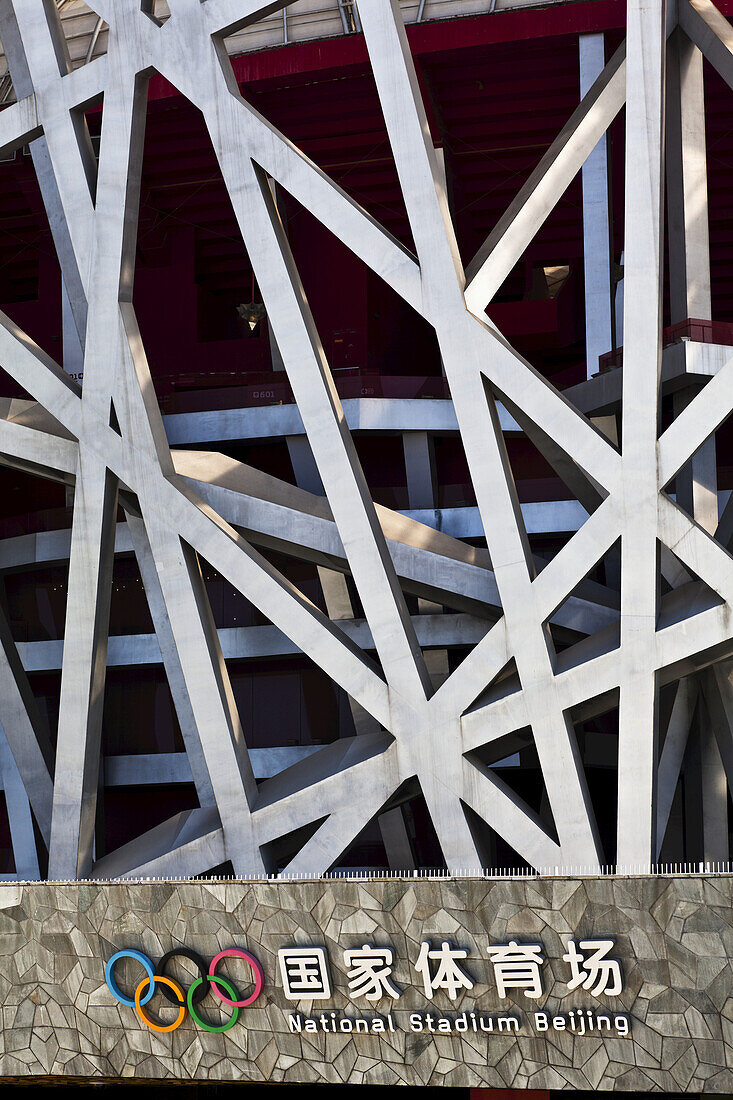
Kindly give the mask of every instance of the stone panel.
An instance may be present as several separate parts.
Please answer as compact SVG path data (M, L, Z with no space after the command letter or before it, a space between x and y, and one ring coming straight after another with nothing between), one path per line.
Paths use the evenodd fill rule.
M730 956L733 945L733 876L524 879L342 879L305 881L135 882L0 885L0 990L3 1028L0 1037L0 1076L59 1075L288 1082L451 1085L508 1088L733 1092L733 997ZM265 973L264 991L227 1034L211 1034L199 1028L188 1014L177 1031L158 1035L111 995L105 981L105 963L118 949L138 948L156 962L164 952L183 944L209 960L220 948L247 947L259 960ZM612 938L624 971L624 991L615 999L567 989L568 965L562 958L569 939ZM286 1000L278 968L279 947L325 945L334 992L328 1000L297 1003ZM500 1001L487 948L510 940L544 945L543 994L532 1001L518 988ZM394 948L393 982L403 992L399 1000L355 1000L349 993L342 952L366 943ZM463 964L475 985L452 1000L441 990L428 1002L415 965L423 939L437 947L444 939L469 953ZM464 1012L485 1018L518 1017L518 1033L411 1031L410 1014L454 1019ZM629 1015L630 1031L536 1031L534 1012L578 1018L577 1010ZM307 1018L391 1017L393 1029L380 1033L293 1032L288 1018L298 1011ZM156 997L150 1012L167 1023L176 1015ZM213 1023L224 1021L210 995L200 1009ZM129 990L135 975L122 964L118 977Z

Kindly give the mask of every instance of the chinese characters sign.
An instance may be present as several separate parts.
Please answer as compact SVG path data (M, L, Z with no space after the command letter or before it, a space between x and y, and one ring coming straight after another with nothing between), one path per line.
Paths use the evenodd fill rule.
M574 941L570 938L563 960L569 963L570 976L566 984L568 992L581 987L595 997L600 995L615 996L621 993L623 985L620 963L608 955L614 945L611 939ZM520 944L512 939L508 944L488 947L499 998L507 999L509 990L519 990L528 998L536 999L543 996L542 968L544 963L542 944ZM291 947L279 949L278 958L285 998L293 1001L327 999L332 995L326 950L321 947ZM402 991L392 982L393 952L390 947L375 947L365 944L360 948L343 951L350 997L377 1001L383 998L399 999ZM463 965L469 953L445 941L436 949L423 940L414 968L422 983L426 999L432 1000L436 992L443 991L454 1001L461 991L473 989L474 983Z
M138 950L128 949L113 954L106 967L107 986L117 1001L132 1008L148 1028L163 1033L175 1030L188 1014L204 1030L222 1033L234 1026L241 1010L255 1003L265 987L264 971L255 956L238 948L229 948L217 954L208 967L194 951L182 947L168 952L156 965ZM349 999L376 1003L392 1002L387 1012L369 1017L357 1017L326 1010L310 1018L291 1012L288 1023L291 1031L396 1031L392 1008L406 992L393 973L395 962L393 947L364 944L341 951ZM620 963L609 955L615 943L610 939L568 940L561 960L569 965L563 981L553 976L552 994L558 996L558 985L567 992L581 989L592 997L616 997L624 990ZM425 940L410 963L413 983L430 1003L440 993L453 1002L474 990L469 951L443 940L438 947ZM522 997L534 1002L545 995L545 958L542 944L513 941L489 946L486 954L499 1000ZM277 954L279 984L286 1000L299 1003L328 1002L334 994L328 951L321 945L279 947ZM437 1016L430 1013L410 1012L407 1025L410 1031L447 1032L472 1030L477 1032L518 1031L522 1025L517 1015L489 1015L466 1008L456 1016ZM623 1014L574 1007L566 1014L533 1013L534 1032L569 1030L580 1036L605 1029L625 1036L629 1031L628 1018ZM248 968L247 979L255 988L242 997L230 979L216 973L223 958L243 960ZM145 974L130 996L122 991L115 975L116 964L124 959L143 967ZM185 990L165 969L177 955L187 960L199 970L199 978ZM221 1025L202 1017L197 1006L208 994L233 1010ZM154 1017L145 1007L158 991L178 1010L172 1022Z

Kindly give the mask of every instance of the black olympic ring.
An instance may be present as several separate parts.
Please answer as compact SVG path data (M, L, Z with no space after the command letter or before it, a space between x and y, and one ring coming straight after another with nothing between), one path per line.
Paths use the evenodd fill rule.
M168 951L159 961L155 971L162 976L166 976L165 967L170 960L176 957L186 958L194 964L198 970L201 981L197 985L193 997L193 1004L199 1004L208 995L207 972L207 967L202 957L192 950L185 947L180 947ZM179 1002L174 992L165 985L161 985L161 993L170 1003L177 1006Z

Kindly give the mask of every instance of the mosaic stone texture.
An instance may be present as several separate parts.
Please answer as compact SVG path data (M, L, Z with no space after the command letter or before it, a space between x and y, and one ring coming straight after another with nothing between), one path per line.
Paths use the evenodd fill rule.
M52 1075L330 1083L417 1084L527 1088L733 1092L733 997L730 959L733 952L733 875L567 879L406 879L252 882L0 884L0 991L3 1025L0 1041L0 1076ZM104 962L123 947L139 948L156 962L164 952L184 944L209 960L223 947L248 947L265 971L265 991L227 1034L207 1034L188 1017L175 1032L160 1035L143 1026L134 1009L118 1004L105 985ZM593 998L582 990L567 992L566 941L611 937L625 973L624 991L618 998ZM295 1004L285 999L277 966L278 948L316 943L327 947L334 990L330 1000ZM531 1002L517 989L500 1002L486 948L510 940L544 944L544 996ZM372 1002L349 998L342 951L365 944L393 946L395 983L403 992L400 1000ZM437 946L445 939L469 952L464 965L476 984L452 1002L442 990L428 1003L415 964L423 939ZM631 1034L551 1032L536 1035L529 1022L535 1011L564 1014L578 1007L629 1013ZM427 1034L408 1031L410 1013L452 1017L464 1011L520 1016L520 1033ZM385 1034L291 1033L287 1017L298 1010L306 1016L332 1011L362 1017L391 1013L396 1030ZM142 971L119 969L120 986L129 990ZM162 1011L160 996L151 1001L150 1014L171 1022L175 1010ZM209 996L200 1009L214 1023L224 1019ZM238 962L228 972L244 992L244 970ZM192 981L178 970L185 987Z

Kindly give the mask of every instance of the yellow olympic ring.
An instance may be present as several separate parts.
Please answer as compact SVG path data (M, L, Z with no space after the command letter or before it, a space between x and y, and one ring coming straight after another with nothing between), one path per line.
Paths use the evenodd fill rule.
M180 1026L186 1014L186 1003L182 988L174 981L166 976L155 975L153 984L158 983L163 983L173 990L179 999L179 1013L175 1021L169 1025L162 1025L149 1018L141 1006L141 998L143 989L150 983L149 976L144 977L136 989L134 997L135 1001L135 1007L140 1017L147 1026L156 1032L163 1033L172 1032Z

